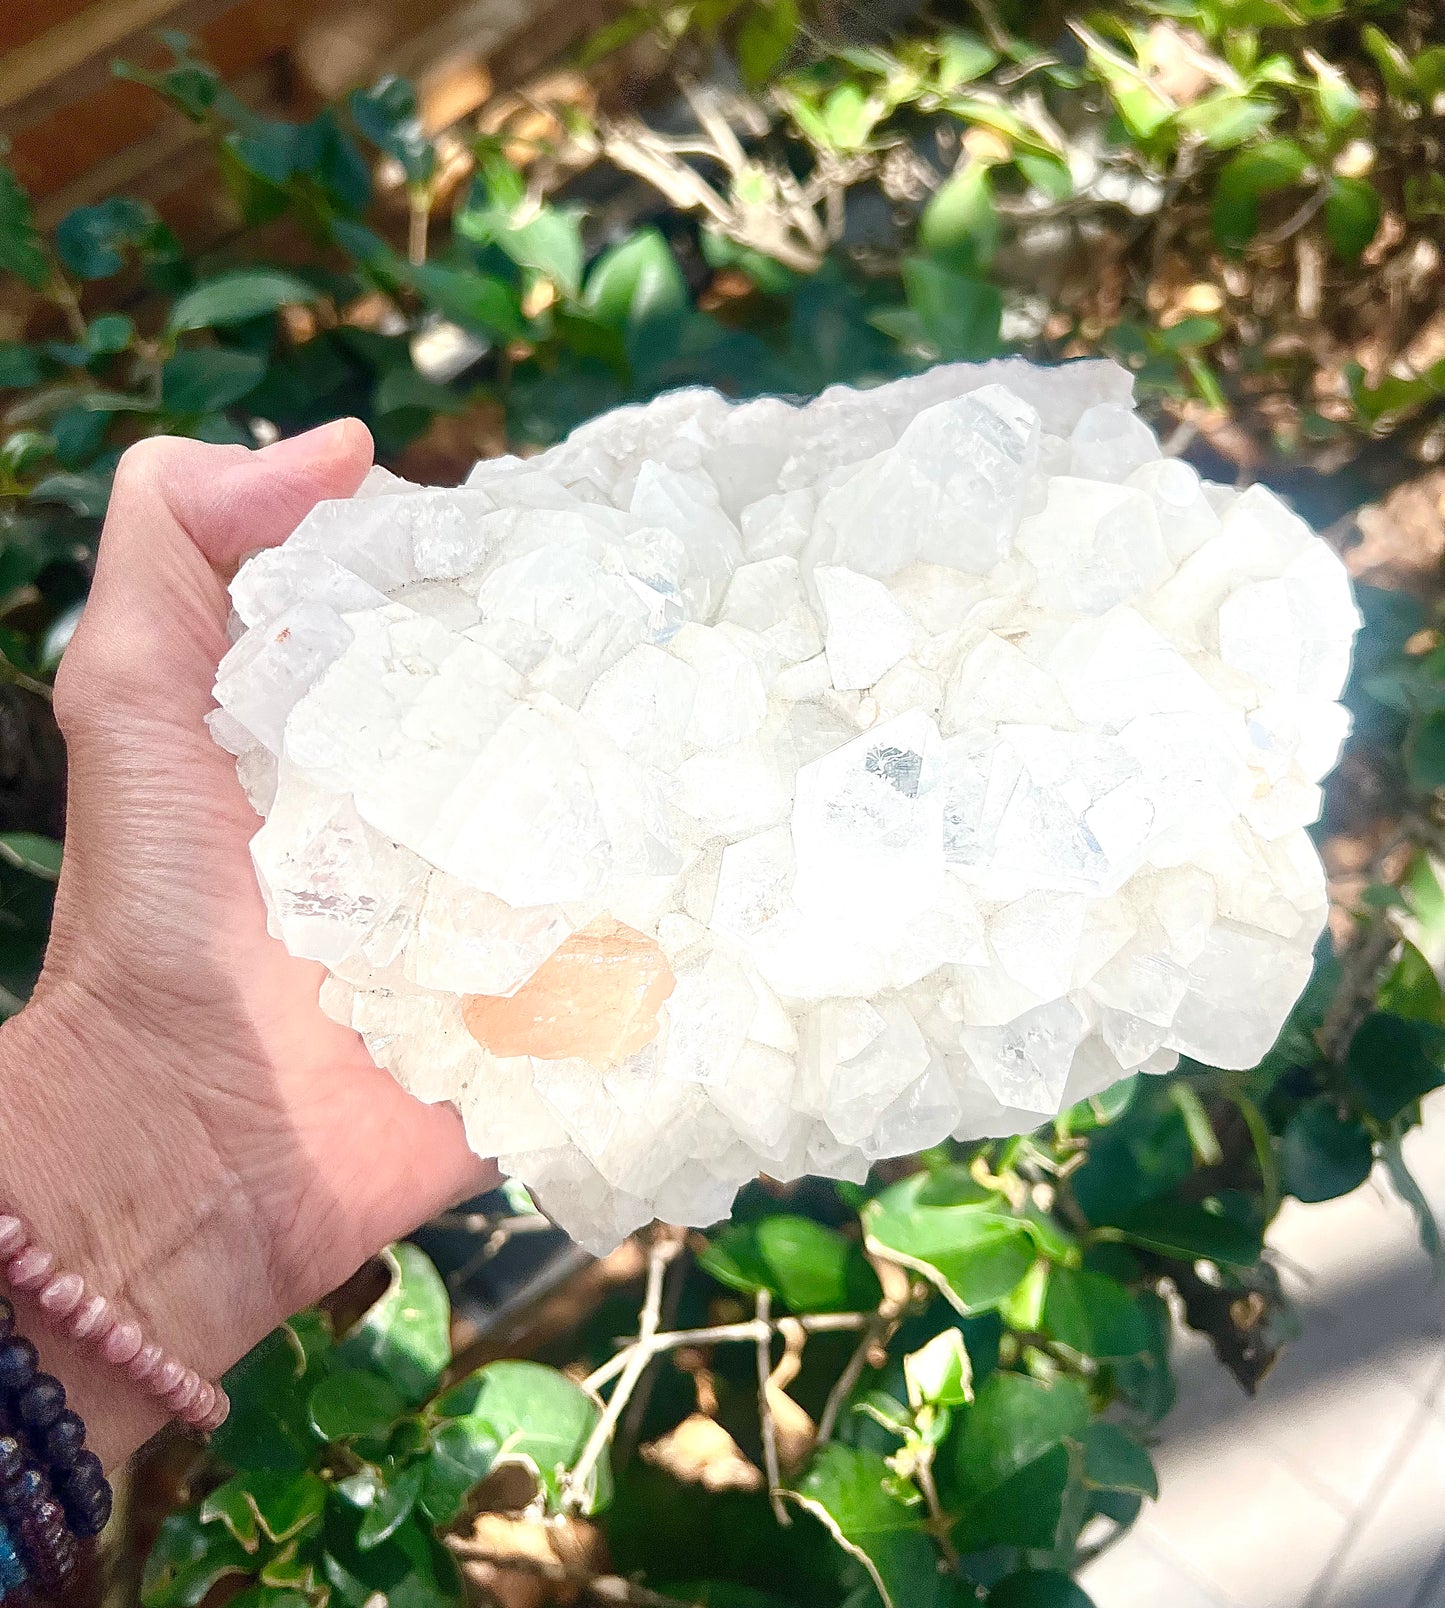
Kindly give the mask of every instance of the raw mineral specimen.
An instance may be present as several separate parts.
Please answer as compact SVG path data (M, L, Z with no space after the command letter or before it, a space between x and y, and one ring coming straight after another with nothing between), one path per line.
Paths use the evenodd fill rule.
M321 1001L415 1097L455 1103L476 1151L496 1155L582 1243L601 1251L651 1217L706 1225L753 1174L862 1177L871 1162L941 1140L1021 1131L1135 1070L1167 1071L1180 1055L1247 1068L1269 1047L1305 981L1326 911L1322 870L1305 832L1348 725L1338 699L1358 622L1344 570L1329 548L1267 491L1205 485L1132 414L1128 374L1105 362L1044 369L1013 361L941 368L864 392L838 386L805 404L684 390L598 418L540 457L481 462L462 489L417 488L376 469L354 499L321 504L282 547L253 556L234 580L235 643L219 671L213 725L263 822L251 846L275 935L330 970Z

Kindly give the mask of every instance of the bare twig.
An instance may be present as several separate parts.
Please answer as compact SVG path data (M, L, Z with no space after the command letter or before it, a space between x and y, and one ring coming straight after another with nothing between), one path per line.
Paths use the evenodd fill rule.
M764 1464L770 1502L776 1522L783 1527L790 1527L791 1520L780 1495L781 1483L776 1424L769 1395L769 1383L772 1370L771 1353L771 1293L764 1288L756 1293L755 1308L758 1331L756 1346L758 1385L758 1406Z
M650 1247L645 1298L639 1320L638 1340L617 1383L574 1468L568 1475L563 1487L563 1506L575 1511L585 1506L587 1484L596 1465L610 1441L619 1418L642 1374L655 1354L650 1344L656 1337L660 1316L664 1277L667 1265L681 1247L676 1240L659 1239Z
M643 1350L650 1356L686 1347L757 1341L760 1334L766 1336L779 1331L782 1321L796 1322L806 1333L858 1332L869 1324L875 1314L858 1312L808 1314L789 1320L775 1320L763 1325L756 1319L727 1324L658 1333L644 1344L641 1335L583 1381L586 1389L598 1391L628 1368L636 1352Z
M818 1425L818 1445L826 1444L831 1438L843 1406L851 1395L860 1378L870 1352L880 1336L882 1330L876 1314L872 1314L863 1335L831 1389Z

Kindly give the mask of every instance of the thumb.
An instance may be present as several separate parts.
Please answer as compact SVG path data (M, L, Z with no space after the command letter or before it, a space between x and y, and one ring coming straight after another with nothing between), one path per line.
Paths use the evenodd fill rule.
M56 712L66 730L66 712L111 699L142 703L157 713L193 692L204 702L215 666L224 650L228 608L224 580L244 552L283 541L318 501L353 493L373 459L370 435L360 422L349 418L257 450L165 437L149 438L128 449L119 462L99 548L91 594L57 677Z

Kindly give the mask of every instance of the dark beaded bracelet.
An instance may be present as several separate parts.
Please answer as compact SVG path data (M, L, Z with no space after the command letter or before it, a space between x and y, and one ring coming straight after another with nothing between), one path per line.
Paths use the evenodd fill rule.
M79 1549L76 1537L68 1530L63 1506L55 1498L44 1472L27 1460L19 1474L0 1485L0 1507L4 1521L18 1545L19 1556L34 1585L46 1595L59 1600L79 1564Z
M13 1395L25 1389L35 1377L39 1364L38 1354L33 1344L22 1336L12 1334L0 1344L0 1391L8 1395Z

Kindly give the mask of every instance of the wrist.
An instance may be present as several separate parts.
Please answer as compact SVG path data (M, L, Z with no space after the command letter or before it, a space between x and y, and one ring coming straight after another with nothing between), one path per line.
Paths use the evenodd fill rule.
M37 1241L154 1340L206 1378L215 1379L286 1314L272 1277L268 1245L244 1189L223 1162L187 1085L205 1074L199 1066L178 1067L175 1044L159 1041L143 1023L120 1023L106 1004L68 981L47 977L30 1005L0 1029L0 1090L7 1118L0 1128L0 1204L26 1218ZM121 1460L166 1421L166 1409L90 1348L50 1332L30 1297L20 1293L15 1299L22 1325L91 1428L92 1444L109 1467Z

